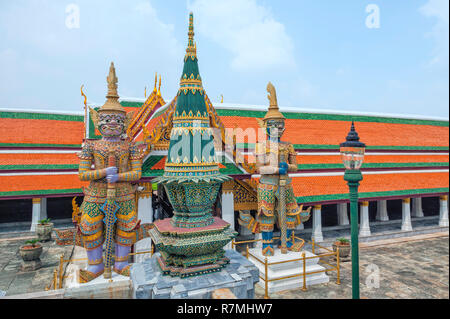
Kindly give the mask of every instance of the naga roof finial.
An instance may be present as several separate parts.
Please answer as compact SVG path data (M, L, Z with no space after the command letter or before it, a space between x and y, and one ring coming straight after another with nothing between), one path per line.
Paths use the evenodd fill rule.
M161 84L161 73L159 76L159 83L157 93L158 96L161 96L161 90L160 92Z

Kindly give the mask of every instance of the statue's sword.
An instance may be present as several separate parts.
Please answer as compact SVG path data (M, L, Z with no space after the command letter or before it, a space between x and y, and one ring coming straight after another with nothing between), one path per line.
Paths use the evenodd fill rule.
M105 217L104 216L105 234L105 241L106 245L105 247L104 278L111 278L111 271L114 239L113 241L114 231L114 227L116 220L116 212L119 207L115 201L116 193L115 184L108 182L107 187L107 198L105 203L102 207ZM114 154L114 152L110 152L108 159L108 167L116 166L116 160Z
M286 242L287 240L286 236L287 236L286 213L286 198L285 200L286 193L286 188L285 190L286 183L286 175L279 174L279 217L280 234L281 240L281 253L286 255L287 251L287 246ZM286 160L283 153L280 153L280 163L282 162L286 162ZM277 150L280 152L280 146Z
M278 189L280 193L280 197L278 200L279 205L278 208L278 216L280 228L281 250L281 254L287 254L286 235L287 235L286 214L286 175L279 175ZM280 153L280 144L278 147L278 151L280 155L279 157L280 159L279 163L286 162L286 160L283 153Z

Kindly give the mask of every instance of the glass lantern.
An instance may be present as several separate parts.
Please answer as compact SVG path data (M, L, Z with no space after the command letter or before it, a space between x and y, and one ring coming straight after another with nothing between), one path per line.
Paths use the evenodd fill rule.
M356 170L360 169L363 163L364 156L365 150L365 144L359 141L359 137L357 132L355 130L353 120L352 122L351 129L346 138L346 142L340 144L340 151L343 162L346 169L352 170Z

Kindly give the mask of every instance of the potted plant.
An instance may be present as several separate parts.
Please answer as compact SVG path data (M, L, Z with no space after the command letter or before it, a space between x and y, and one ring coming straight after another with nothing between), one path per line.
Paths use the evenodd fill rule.
M350 241L347 239L342 237L336 239L332 246L333 247L333 251L336 252L337 251L337 247L339 247L339 257L342 258L346 258L349 256L351 247L350 246Z
M39 220L37 225L36 228L36 233L38 237L39 241L46 241L51 240L51 238L53 227L53 223L51 223L49 217L45 219Z
M39 260L39 258L43 250L43 248L41 244L37 243L39 239L33 239L25 242L25 245L21 246L19 250L20 254L22 258L25 262Z

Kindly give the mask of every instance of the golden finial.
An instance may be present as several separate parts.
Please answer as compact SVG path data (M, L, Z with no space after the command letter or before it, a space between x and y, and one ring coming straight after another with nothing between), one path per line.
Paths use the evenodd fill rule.
M153 92L156 93L157 93L157 72L155 72L155 77L154 88Z
M193 59L195 59L196 55L196 45L194 41L194 33L193 18L193 14L194 13L190 12L189 18L189 22L188 41L188 45L186 49L185 61L189 56Z
M146 85L144 89L144 95L146 99Z
M286 119L283 115L279 110L277 100L276 92L275 88L271 82L269 82L266 89L267 89L269 102L269 108L263 120L266 121L269 119Z
M117 89L118 85L117 84L118 80L113 62L111 62L109 73L108 77L107 75L108 92L106 96L107 100L103 106L101 107L99 111L116 111L126 113L125 109L121 106L118 100L119 98L119 94L118 96Z
M161 96L161 90L160 92L161 84L161 75L159 75L159 83L157 93L158 96Z
M111 62L109 73L108 78L107 76L108 89L108 93L107 97L109 96L114 97L118 96L117 90L118 86L117 84L118 80L118 79L116 75L114 64L115 63Z
M221 93L221 103L223 103L223 95Z
M194 34L193 17L193 12L190 12L189 19L189 23L188 40L189 40L188 45L192 47L193 45L194 47Z

